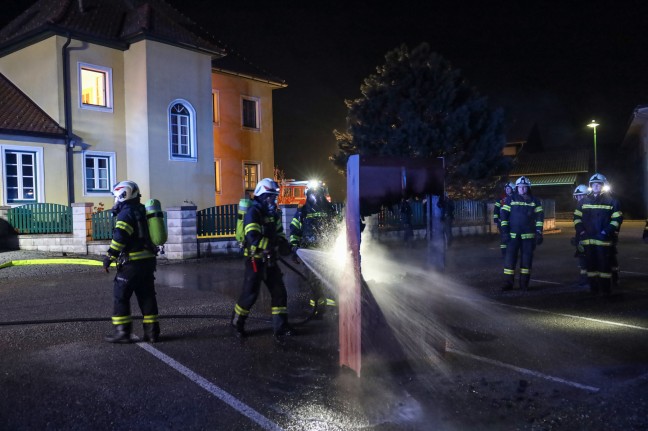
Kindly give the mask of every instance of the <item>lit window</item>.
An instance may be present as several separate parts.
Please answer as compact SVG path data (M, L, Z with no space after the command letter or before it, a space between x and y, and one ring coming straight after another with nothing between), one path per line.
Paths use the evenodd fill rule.
M246 192L250 193L254 192L254 190L258 181L259 175L259 164L255 163L244 163L244 184Z
M111 194L111 187L115 182L115 170L114 161L115 157L114 153L85 152L83 160L84 164L84 182L86 194Z
M11 147L5 147L2 152L4 165L4 193L7 204L20 204L38 202L39 196L39 190L41 186L39 176L42 174L40 166L42 163L42 149Z
M184 101L174 101L169 108L169 148L171 160L195 160L196 156L195 139L195 126L194 122L195 114L191 105Z
M215 90L212 90L212 101L213 119L213 123L218 126L220 123L219 99L219 92Z
M112 70L109 68L81 63L79 63L79 80L80 86L79 90L81 107L85 109L89 109L107 111L112 111Z
M215 183L215 190L216 194L220 194L222 193L221 170L221 159L215 159L214 163Z
M257 130L260 129L259 122L259 101L257 98L253 98L245 96L243 96L242 101L242 126L245 128Z

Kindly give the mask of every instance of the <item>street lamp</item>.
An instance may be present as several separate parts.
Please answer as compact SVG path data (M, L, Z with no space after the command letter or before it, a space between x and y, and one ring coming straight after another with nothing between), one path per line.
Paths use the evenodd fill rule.
M593 128L593 132L594 148L595 167L594 172L598 172L597 165L597 153L596 132L596 128L600 125L594 121L596 120L592 120L587 126Z

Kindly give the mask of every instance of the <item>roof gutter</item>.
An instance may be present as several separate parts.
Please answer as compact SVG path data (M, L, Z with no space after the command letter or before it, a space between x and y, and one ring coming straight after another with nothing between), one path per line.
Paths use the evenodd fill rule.
M75 202L74 187L73 150L75 143L73 139L72 128L71 88L70 79L70 58L68 49L71 42L71 37L68 32L66 42L62 48L63 76L64 102L65 128L66 160L68 206Z

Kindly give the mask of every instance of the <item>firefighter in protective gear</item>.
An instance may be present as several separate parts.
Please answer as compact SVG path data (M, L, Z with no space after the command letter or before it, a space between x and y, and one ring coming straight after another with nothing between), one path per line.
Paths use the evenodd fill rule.
M507 182L504 187L504 195L499 200L495 202L494 207L493 216L493 220L496 225L501 238L501 233L500 218L501 208L506 197L511 196L515 189L515 185L511 182ZM506 254L507 243L500 241L500 249L503 258Z
M520 272L519 281L520 289L527 290L529 286L534 251L536 246L543 243L543 235L544 211L540 201L532 195L530 189L531 183L527 177L522 176L516 182L516 191L510 196L505 199L500 212L501 220L502 241L507 244L504 267L505 284L502 289L509 290L513 288L515 271L519 252L520 256Z
M585 254L584 247L577 239L575 235L571 240L572 245L577 248L574 255L578 260L579 272L579 278L577 284L580 287L584 287L588 286L588 279L587 275ZM575 189L573 193L573 197L576 201L576 205L584 199L589 192L588 186L584 184L580 184Z
M335 208L326 198L326 188L320 183L309 186L306 192L306 202L296 212L291 222L290 231L290 243L295 256L299 248L316 249L326 247L328 241L332 244L337 228L337 212ZM310 302L315 318L320 319L326 314L327 306L336 306L337 304L335 300L326 296L321 281L309 270L308 277L313 290Z
M574 212L574 223L577 238L584 247L586 260L587 274L591 293L597 294L601 292L606 296L611 294L612 286L612 272L614 240L623 222L623 216L618 201L604 191L604 185L608 182L602 174L596 173L590 178L589 185L592 192L580 202Z
M111 243L104 261L104 268L107 273L110 265L116 262L117 270L113 286L114 306L112 319L114 334L105 337L106 341L113 343L131 343L132 324L130 300L134 292L143 316L144 341L157 342L160 334L160 328L158 320L158 307L154 283L155 277L157 248L151 242L148 230L145 207L140 202L140 192L137 184L131 181L123 181L112 187L115 198L115 204L112 209L116 222Z
M277 197L279 193L279 186L275 181L269 178L265 178L257 183L254 193L253 203L248 209L244 217L244 226L245 236L243 245L245 260L245 272L242 292L234 308L231 324L239 336L245 336L245 323L258 296L263 281L271 294L271 305L273 332L276 338L294 334L288 322L287 301L287 294L282 272L277 263L277 253L284 255L290 255L290 245L285 236L281 219L281 213L277 207Z

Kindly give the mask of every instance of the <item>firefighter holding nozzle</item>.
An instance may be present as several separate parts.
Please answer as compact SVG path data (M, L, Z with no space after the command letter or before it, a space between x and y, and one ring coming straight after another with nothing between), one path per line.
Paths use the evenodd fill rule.
M287 256L291 254L291 247L284 233L280 212L277 206L277 199L279 192L279 186L275 181L269 178L264 178L255 186L253 203L247 210L244 216L244 238L243 245L245 260L245 272L242 292L234 308L231 324L239 336L246 336L245 323L258 296L263 281L270 292L271 302L273 333L276 338L292 335L294 332L288 322L287 301L287 293L283 278L283 274L277 263L278 255Z
M333 244L333 236L337 230L338 215L336 209L326 198L327 190L321 182L312 182L306 191L306 203L298 209L293 218L290 228L290 242L295 256L299 248L312 249L321 249L327 241ZM310 305L313 309L313 317L320 320L326 313L328 306L337 306L336 301L326 295L319 279L309 271L308 276L312 290L312 296L310 300Z

